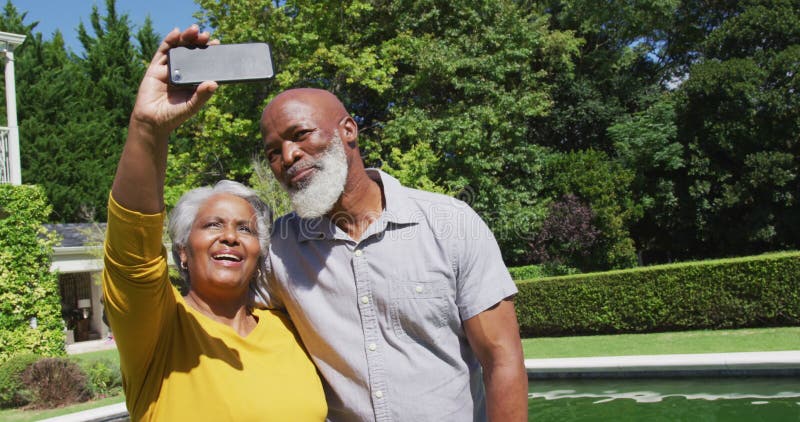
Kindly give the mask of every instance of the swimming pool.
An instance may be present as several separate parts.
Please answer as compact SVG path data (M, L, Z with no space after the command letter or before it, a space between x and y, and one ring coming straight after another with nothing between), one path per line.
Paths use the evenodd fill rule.
M560 379L530 380L529 385L529 421L749 421L800 421L800 377L724 377L720 378L591 379Z

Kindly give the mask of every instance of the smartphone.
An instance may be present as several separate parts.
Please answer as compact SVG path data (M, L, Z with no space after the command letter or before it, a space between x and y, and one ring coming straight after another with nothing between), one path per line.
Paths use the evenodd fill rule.
M174 85L195 85L205 81L214 81L222 83L256 81L272 78L274 73L269 44L263 43L243 43L241 44L224 44L199 47L178 47L170 49L168 53L169 81Z

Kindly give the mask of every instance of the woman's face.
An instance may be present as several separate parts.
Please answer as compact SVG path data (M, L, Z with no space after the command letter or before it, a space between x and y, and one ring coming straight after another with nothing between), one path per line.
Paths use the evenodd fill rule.
M232 194L220 193L209 198L199 209L191 230L186 247L181 253L181 260L187 263L192 290L202 290L205 296L225 297L231 295L232 289L241 289L245 291L259 263L260 249L255 211L247 201Z

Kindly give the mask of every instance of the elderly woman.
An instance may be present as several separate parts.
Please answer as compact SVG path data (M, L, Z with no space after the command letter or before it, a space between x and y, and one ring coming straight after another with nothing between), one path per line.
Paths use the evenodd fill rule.
M106 313L118 345L128 409L133 420L294 421L324 420L327 411L321 382L287 317L278 311L253 309L254 291L265 276L264 256L267 252L269 209L251 190L235 182L224 181L211 188L196 189L183 196L171 214L170 225L175 260L190 288L184 297L169 283L166 251L161 242L164 219L163 189L169 133L193 114L209 99L218 85L207 81L192 89L173 90L167 83L167 50L178 45L207 45L209 36L192 27L181 33L174 29L160 45L141 84L130 120L128 135L110 194L103 280Z

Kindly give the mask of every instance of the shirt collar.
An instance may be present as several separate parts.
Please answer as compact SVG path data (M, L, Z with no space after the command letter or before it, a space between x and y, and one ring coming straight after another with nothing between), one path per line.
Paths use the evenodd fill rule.
M389 223L400 224L411 224L418 223L421 217L420 213L415 212L416 207L409 197L407 189L401 185L397 179L378 169L371 168L367 170L367 175L381 186L386 203L382 218Z

